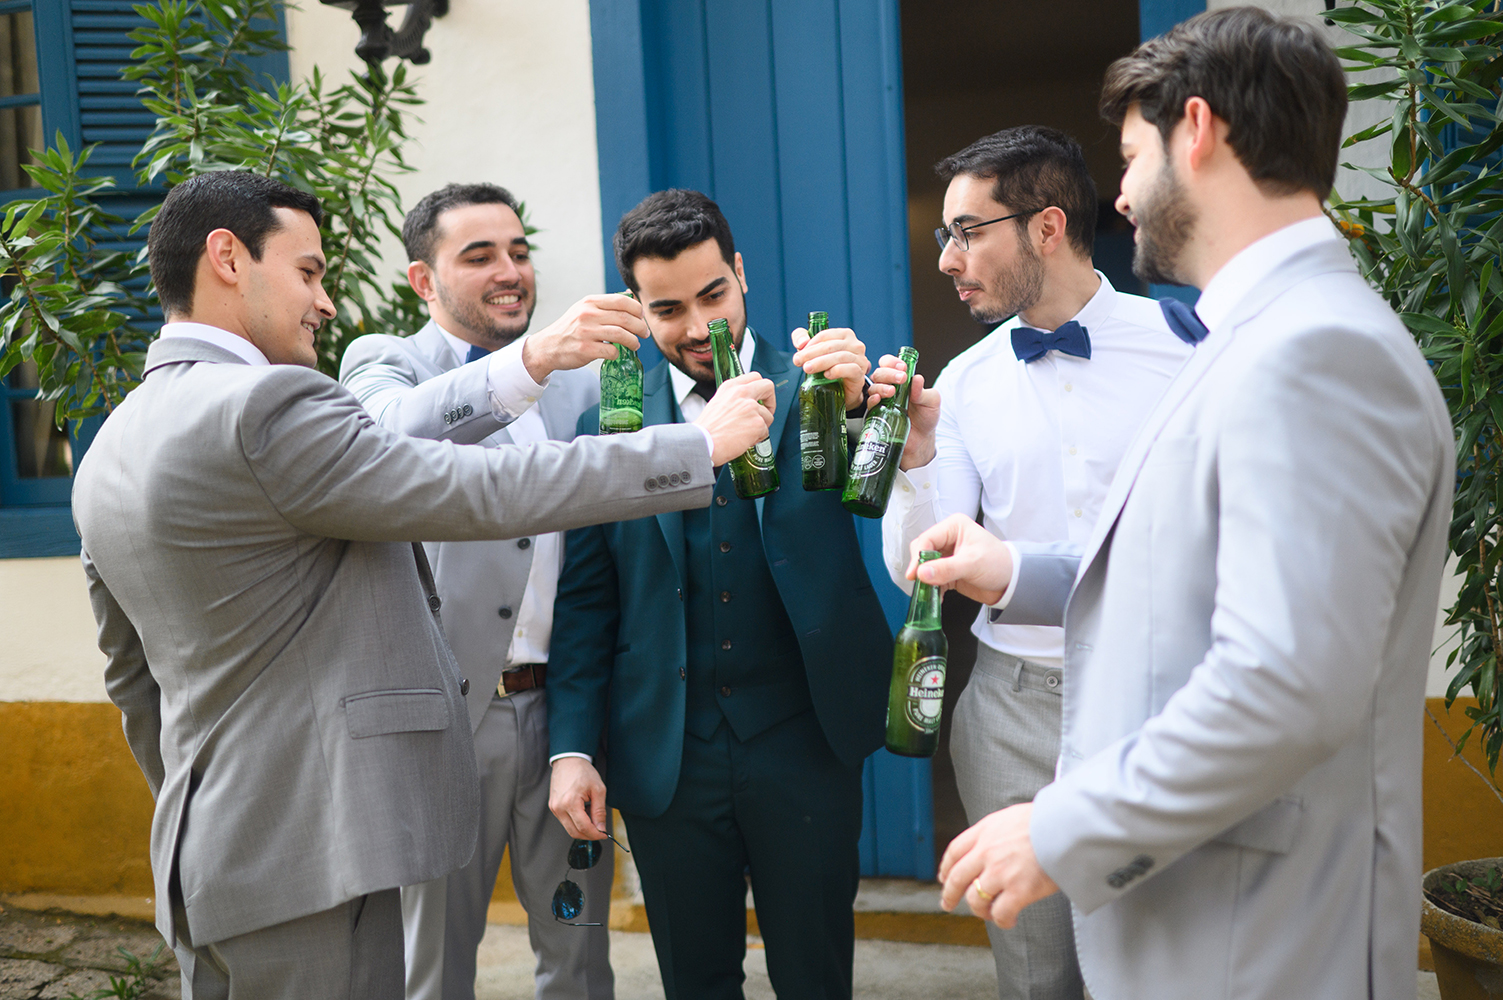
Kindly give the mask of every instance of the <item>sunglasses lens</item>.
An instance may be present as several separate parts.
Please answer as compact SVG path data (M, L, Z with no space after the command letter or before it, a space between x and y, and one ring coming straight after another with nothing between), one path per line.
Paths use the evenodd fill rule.
M551 910L555 917L561 920L571 921L576 919L582 911L583 901L583 894L581 888L571 881L565 879L556 888L551 905Z
M585 870L593 867L598 861L601 855L601 841L594 841L575 839L568 853L568 863L571 868L577 870Z

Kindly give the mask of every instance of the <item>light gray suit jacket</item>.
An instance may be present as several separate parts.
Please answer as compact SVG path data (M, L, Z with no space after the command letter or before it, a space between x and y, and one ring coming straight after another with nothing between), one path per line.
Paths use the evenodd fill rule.
M459 672L442 634L431 576L414 539L473 539L515 536L708 504L713 483L705 439L695 427L662 427L641 435L487 450L401 436L376 426L350 392L316 371L293 366L252 366L212 344L176 337L151 344L144 382L107 418L77 472L73 501L111 698L122 709L127 740L157 800L151 842L159 928L176 939L168 886L178 878L194 945L206 944L332 907L364 893L436 878L467 862L475 842L478 788ZM658 487L669 470L689 485Z
M1197 349L1125 455L1083 559L1056 545L1025 550L1016 595L998 620L1063 623L1067 631L1060 777L1037 795L1030 834L1041 863L1074 903L1081 970L1097 998L1414 998L1419 909L1422 703L1454 484L1454 439L1439 389L1406 329L1358 274L1343 243L1329 240L1296 254L1240 303Z
M436 324L431 321L413 336L367 335L352 342L341 360L340 379L382 427L416 437L476 442L493 448L513 442L505 425L492 414L483 364L461 365ZM458 663L471 684L467 699L472 730L478 727L500 679L531 570L534 550L528 540L509 539L461 542L429 542L424 545L443 604L445 632ZM592 370L553 372L546 391L535 405L550 439L572 441L578 416L599 401L599 378ZM444 419L455 412L462 415L453 423Z

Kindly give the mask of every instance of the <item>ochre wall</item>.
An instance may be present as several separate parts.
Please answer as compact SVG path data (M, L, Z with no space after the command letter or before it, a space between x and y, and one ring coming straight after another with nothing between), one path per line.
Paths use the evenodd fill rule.
M0 771L0 893L152 896L148 851L152 800L121 733L119 712L110 704L67 702L0 702L0 757L8 766ZM1454 756L1433 723L1425 718L1425 869L1457 860L1503 855L1503 804L1483 780ZM1475 701L1461 698L1448 714L1441 699L1428 699L1428 707L1455 740L1467 726L1463 708ZM508 868L504 864L495 895L498 902L513 901ZM1464 756L1486 774L1486 765L1474 744L1468 746Z

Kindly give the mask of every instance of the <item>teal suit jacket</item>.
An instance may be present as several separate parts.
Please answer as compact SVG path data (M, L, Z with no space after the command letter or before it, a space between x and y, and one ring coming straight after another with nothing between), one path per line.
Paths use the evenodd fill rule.
M551 753L595 753L604 733L609 753L608 797L611 804L629 813L658 816L668 807L678 784L686 706L685 540L682 514L674 513L570 530L554 614L548 678ZM829 745L844 763L854 768L882 744L893 641L861 556L852 516L841 507L837 492L807 492L801 487L797 391L802 375L786 355L757 340L752 366L776 386L776 415L771 430L782 489L755 502L767 562L799 643L814 709ZM672 423L676 412L666 361L644 376L644 425ZM580 418L579 433L595 433L598 417L593 409Z

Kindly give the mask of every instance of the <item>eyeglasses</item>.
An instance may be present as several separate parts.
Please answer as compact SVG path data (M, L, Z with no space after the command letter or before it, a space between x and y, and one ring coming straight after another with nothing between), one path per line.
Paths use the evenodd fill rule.
M564 878L555 889L551 904L551 910L556 920L569 926L588 927L605 926L598 922L574 922L583 910L584 896L581 887L570 879L566 871ZM584 871L596 866L602 854L602 841L575 839L567 853L569 869ZM610 834L606 832L605 837L626 852L631 852Z
M955 223L935 229L934 235L942 252L951 240L955 242L958 250L963 252L969 250L969 233L973 230L1000 222L1036 214L1038 210L1030 210L962 227Z

